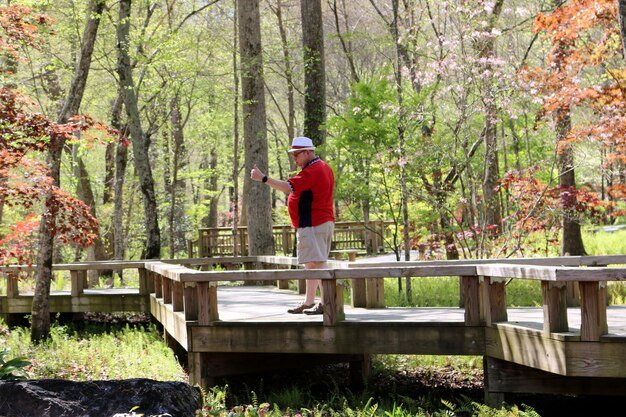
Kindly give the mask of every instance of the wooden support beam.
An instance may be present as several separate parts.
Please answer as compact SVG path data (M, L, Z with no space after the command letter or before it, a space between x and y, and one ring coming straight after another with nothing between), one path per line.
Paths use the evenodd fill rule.
M216 381L208 375L208 369L207 364L209 356L209 353L192 352L188 352L189 381L190 385L198 385L204 389L208 389L215 384Z
M218 321L219 319L217 299L217 287L215 283L197 283L198 305L198 324L203 325L207 325L214 321Z
M172 307L174 312L180 311L184 311L184 294L183 283L174 281L172 283Z
M198 294L197 287L195 283L184 283L184 310L185 320L191 321L192 320L198 320Z
M349 375L350 385L355 388L360 388L364 387L371 374L371 355L366 353L360 356L359 360L354 360L349 362Z
M480 315L480 310L479 281L477 276L460 276L462 292L464 301L465 314L464 318L466 326L478 326L481 324Z
M600 288L598 282L579 282L581 299L581 341L599 341L601 335L607 333L606 310L606 305L604 299L600 300Z
M71 295L74 297L82 295L84 292L84 287L86 280L86 270L70 270L71 286Z
M324 309L323 320L325 326L333 326L345 319L343 299L343 286L342 282L334 279L324 279L322 282L322 301Z
M366 308L385 308L384 291L384 278L366 278Z
M161 275L162 290L163 298L163 302L166 304L171 304L172 302L172 282L169 278L162 276Z
M560 332L568 332L569 330L567 315L567 289L565 283L555 283L547 281L541 281L543 304L543 329L545 333Z

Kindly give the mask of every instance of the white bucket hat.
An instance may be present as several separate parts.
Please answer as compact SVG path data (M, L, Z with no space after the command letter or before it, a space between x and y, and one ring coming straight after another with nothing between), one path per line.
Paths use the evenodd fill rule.
M294 139L293 137L291 148L288 152L293 152L307 150L315 150L315 147L311 139L307 137L295 137Z

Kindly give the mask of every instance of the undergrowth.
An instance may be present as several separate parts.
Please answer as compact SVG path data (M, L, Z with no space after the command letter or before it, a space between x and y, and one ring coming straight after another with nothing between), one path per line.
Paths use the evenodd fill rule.
M132 328L128 326L108 332L103 331L101 326L89 326L83 330L79 331L68 325L54 324L51 328L51 336L49 340L39 345L32 345L30 339L30 329L21 327L15 328L10 331L0 332L0 345L7 347L12 356L27 357L31 364L23 369L29 379L53 378L79 381L105 379L148 378L166 381L170 380L185 381L187 377L182 368L177 362L173 353L162 340L161 335L152 327L146 329L141 327Z

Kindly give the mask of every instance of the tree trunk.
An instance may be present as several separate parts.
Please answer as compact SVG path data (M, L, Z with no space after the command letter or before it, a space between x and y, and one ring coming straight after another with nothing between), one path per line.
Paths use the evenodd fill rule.
M93 193L89 174L81 158L76 156L76 171L75 175L78 179L77 196L90 207L90 214L97 219L97 214L95 198ZM100 232L95 239L92 247L88 249L88 256L87 260L104 260L109 259ZM106 270L100 271L94 270L89 272L89 282L92 287L99 284L99 276L112 277L112 270ZM110 281L108 284L111 285Z
M287 90L288 113L287 124L287 135L291 140L295 135L295 105L294 96L293 75L293 71L288 43L287 35L282 16L282 0L277 0L275 12L278 22L281 44L283 55L283 59L285 70L285 78ZM296 168L295 163L290 158L290 162L294 165L290 169L295 170Z
M208 189L211 196L209 206L209 227L218 227L218 206L219 202L218 183L218 176L217 172L218 162L218 156L215 148L211 150L210 156L209 167L209 171L211 174L208 180Z
M321 0L300 0L301 7L303 42L304 72L305 78L304 113L304 135L312 139L316 147L324 144L326 134L324 126L326 119L325 88L325 73L324 40Z
M580 225L576 216L574 209L577 203L573 148L570 145L560 146L571 128L571 118L568 110L564 110L558 115L557 128L557 147L560 147L557 157L557 161L559 172L559 177L560 199L562 212L562 237L561 256L582 256L586 254L582 238Z
M266 132L266 116L265 105L259 5L258 0L246 0L238 2L239 36L241 67L245 161L245 172L249 173L255 164L263 171L267 173L268 165L268 152ZM252 183L249 175L245 175L244 194L247 214L249 246L248 255L252 256L274 254L274 243L272 231L271 204L270 188L264 184Z
M485 137L485 160L482 191L483 190L484 217L485 227L491 230L490 235L501 233L502 212L499 193L497 189L499 180L498 146L497 137L497 108L495 100L495 92L493 75L484 76L484 83L486 87L483 92L484 112L485 123L484 127ZM495 39L490 35L483 41L477 44L480 60L485 63L482 68L485 74L494 74L491 62L495 57ZM491 14L487 19L488 23L481 30L485 33L491 33L499 17L504 0L496 0Z
M239 124L239 81L237 56L238 42L238 21L237 0L233 0L234 11L233 34L233 44L234 46L232 54L233 66L233 95L234 99L233 112L233 161L232 180L233 184L231 196L231 208L233 215L232 231L233 245L233 256L239 256L240 252L238 235L239 217Z
M170 232L169 237L170 257L174 258L176 253L186 250L184 243L185 241L184 201L183 197L186 189L186 181L180 177L180 173L185 167L187 163L186 149L184 140L182 116L180 110L179 97L174 97L171 102L171 108L170 119L172 130L173 153L170 203L169 222L169 228Z
M626 0L618 0L619 20L620 32L621 36L622 50L623 56L626 57Z
M146 231L146 243L145 258L151 259L160 257L161 240L158 222L158 215L156 199L154 188L154 181L150 164L149 153L150 139L143 133L138 106L138 101L133 80L130 59L128 52L129 42L131 0L120 0L119 19L117 29L117 38L118 58L117 71L120 81L120 86L128 119L130 135L133 146L133 153L135 166L139 179L141 192L143 197L144 215L144 223Z
M46 220L51 214L45 208L39 230L38 255L35 286L32 307L31 340L36 343L49 337L50 325L49 297L52 274L53 243L54 239L51 229L46 226L54 225L54 218L50 219L48 225ZM59 123L64 123L73 115L77 114L83 95L90 67L91 60L96 37L105 0L92 0L88 7L86 24L84 29L81 49L67 98L58 118ZM46 160L50 168L50 174L56 187L60 186L60 169L62 152L65 144L63 139L52 143ZM50 201L51 196L47 196L45 200Z

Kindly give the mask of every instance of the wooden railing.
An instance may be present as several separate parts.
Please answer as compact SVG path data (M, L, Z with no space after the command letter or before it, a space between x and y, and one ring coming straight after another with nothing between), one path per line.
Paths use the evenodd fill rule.
M174 311L182 311L186 320L198 320L198 325L207 325L219 319L217 296L217 282L239 282L298 279L321 279L323 284L324 326L334 326L344 321L343 284L346 280L352 280L353 300L355 283L366 283L357 287L366 289L366 303L380 307L384 305L382 279L388 277L421 277L460 276L465 299L465 326L493 325L507 320L506 293L505 280L510 279L527 279L540 281L542 287L544 322L544 332L568 332L567 307L564 301L565 282L579 281L581 297L581 318L580 339L586 341L597 341L607 332L606 315L606 282L626 280L626 268L588 267L571 267L492 263L457 263L453 264L384 266L350 265L343 263L332 263L331 269L315 270L300 270L200 271L161 262L145 262L148 278L154 282L156 298L162 298L164 304L171 304ZM626 262L626 256L609 257L582 257L552 258L553 262L586 264L591 263L613 264ZM258 261L267 264L291 264L292 258L268 257L259 257ZM533 260L516 260L523 264ZM374 288L370 295L367 290Z
M145 260L131 261L114 261L99 261L65 264L53 264L53 273L68 271L70 280L69 291L69 299L61 299L57 297L52 297L51 311L58 312L76 312L99 311L103 312L126 311L149 312L148 298L151 288L146 278ZM0 267L0 275L6 278L5 302L0 304L0 315L30 312L33 292L23 289L25 278L31 278L30 282L34 284L35 265L12 265ZM89 287L87 279L87 271L112 271L136 270L138 274L137 286L130 287L116 288L119 292L113 294L105 292L113 287L102 288L85 293ZM221 264L230 265L234 263L247 265L249 269L257 266L257 259L244 257L217 259L189 259L163 260L159 262L201 268L205 268L214 264Z
M393 223L389 221L370 221L367 226L361 222L336 222L332 245L332 250L356 250L366 253L379 253L385 251L385 239L389 237L388 226ZM234 237L232 228L225 227L205 228L199 229L199 239L188 242L188 254L189 258L198 257L221 256L232 255L235 240L236 238L239 253L246 255L248 251L248 236L247 227L241 226ZM273 227L273 234L276 252L288 256L292 255L295 242L295 231L290 225L278 225Z

